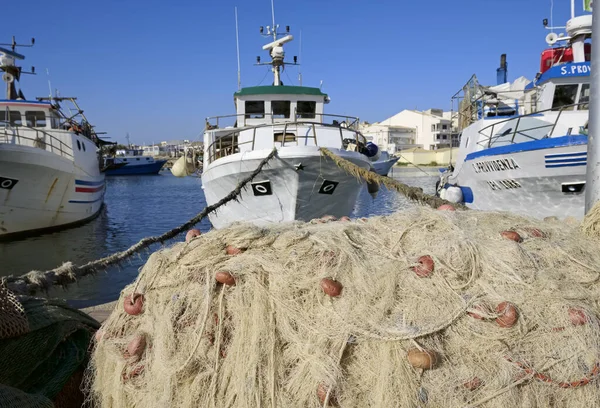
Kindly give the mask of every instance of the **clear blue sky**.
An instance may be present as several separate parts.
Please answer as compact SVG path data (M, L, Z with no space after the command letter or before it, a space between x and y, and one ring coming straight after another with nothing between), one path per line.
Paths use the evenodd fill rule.
M258 26L271 24L270 0L229 0L209 1L103 0L99 1L18 1L3 3L3 42L9 42L13 33L21 43L36 37L36 47L20 49L27 57L23 66L35 65L38 76L23 76L23 89L28 99L48 94L47 67L52 85L64 96L77 96L91 121L115 140L123 143L126 132L138 143L175 139L196 139L203 129L205 117L233 113L233 93L237 89L234 7L238 6L242 77L242 86L259 85L268 68L253 66L257 54L265 61L269 55L260 48L266 41L258 34ZM510 81L522 75L532 79L539 69L539 55L546 46L542 18L550 18L550 0L381 0L377 1L339 0L275 0L275 19L281 26L290 25L296 40L286 47L286 57L298 54L298 33L302 30L302 73L304 86L318 86L323 79L323 89L332 99L327 112L359 116L362 120L379 121L406 108L426 109L435 106L449 111L451 97L475 72L483 84L494 84L501 54L506 52ZM554 0L554 24L563 26L570 14L569 0ZM285 84L297 83L297 68L289 66L282 77ZM582 0L576 0L577 13L582 14ZM273 82L270 73L262 84Z

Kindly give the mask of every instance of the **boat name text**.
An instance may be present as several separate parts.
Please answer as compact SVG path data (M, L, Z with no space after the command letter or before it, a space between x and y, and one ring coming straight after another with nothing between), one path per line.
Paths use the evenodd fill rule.
M475 172L477 173L497 171L514 170L521 167L511 158L506 159L499 159L487 161L476 162L472 164Z
M566 66L562 66L561 69L561 75L567 75L584 74L588 74L592 71L590 65L572 65L568 67Z

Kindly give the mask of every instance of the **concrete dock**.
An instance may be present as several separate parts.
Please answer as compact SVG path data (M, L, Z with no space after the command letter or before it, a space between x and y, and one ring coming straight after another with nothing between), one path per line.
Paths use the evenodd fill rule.
M89 315L96 320L101 323L105 321L108 317L114 308L117 303L117 301L107 303L98 305L86 308L80 310Z

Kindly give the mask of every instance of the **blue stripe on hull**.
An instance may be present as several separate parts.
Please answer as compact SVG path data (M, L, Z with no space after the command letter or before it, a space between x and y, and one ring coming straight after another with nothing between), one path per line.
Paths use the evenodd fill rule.
M587 157L579 157L577 158L573 158L553 159L546 159L545 162L547 164L554 164L578 162L583 162L587 161Z
M105 174L110 176L115 175L130 175L153 174L157 174L166 162L166 160L160 160L150 164L132 165L128 164L120 168L112 170L108 170Z
M545 155L546 160L547 159L560 158L567 157L586 156L587 154L587 152L578 152L574 153L567 153L553 154L549 154Z
M89 204L97 202L102 200L103 199L103 195L101 195L98 199L89 201L83 200L69 200L69 203L85 204Z
M553 164L546 164L545 167L548 168L570 167L579 166L586 166L587 163L585 162L580 162L578 163L573 163Z
M96 181L92 181L78 180L76 178L75 183L76 185L95 186L99 186L104 184L104 180L95 182Z
M529 142L516 143L511 145L489 148L484 150L471 153L466 156L465 161L472 160L481 157L498 155L530 151L554 148L581 145L587 144L588 139L586 135L577 135L573 136L567 136L542 139Z

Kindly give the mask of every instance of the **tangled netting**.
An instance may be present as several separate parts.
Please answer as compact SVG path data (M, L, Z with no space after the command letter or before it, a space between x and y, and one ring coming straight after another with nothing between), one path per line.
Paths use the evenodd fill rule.
M90 402L102 407L366 407L586 407L600 399L598 380L600 359L599 288L600 260L599 242L584 236L576 227L560 221L543 222L502 213L470 211L441 211L418 207L395 215L359 220L284 224L264 229L242 224L203 235L152 254L136 281L123 290L121 299L96 336L92 358L86 376Z
M84 371L88 358L88 349L94 333L99 327L98 322L81 312L70 307L63 301L20 296L16 296L0 284L0 407L23 408L47 407L66 408L81 406L84 401L84 396L80 389Z

